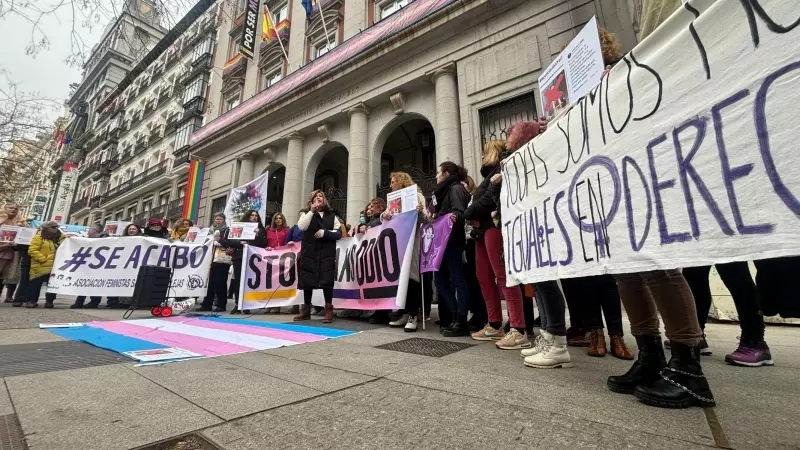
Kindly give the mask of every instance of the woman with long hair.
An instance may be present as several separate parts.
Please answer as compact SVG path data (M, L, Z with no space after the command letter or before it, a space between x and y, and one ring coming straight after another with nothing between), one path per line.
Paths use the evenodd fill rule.
M230 314L239 314L240 311L238 307L240 292L239 293L244 244L251 245L256 247L265 248L267 245L266 231L264 227L259 212L253 209L246 211L243 217L243 222L253 222L257 223L257 230L255 238L249 241L230 239L229 235L220 240L220 246L233 249L232 262L234 272L232 282L234 286L234 297L235 305ZM250 310L241 310L245 314L250 314Z
M487 143L483 151L481 175L485 178L475 192L472 203L463 215L473 228L473 235L476 241L476 269L481 291L485 301L489 322L483 329L472 334L474 340L495 340L498 348L506 350L528 348L531 344L527 336L522 299L522 292L519 287L507 287L505 265L503 259L503 240L500 228L499 199L501 182L500 171L500 161L509 154L505 141L493 140ZM511 330L504 334L502 325L503 319L499 290L501 290L506 300Z
M189 219L185 218L181 218L176 221L175 226L170 236L170 240L175 241L179 241L183 242L186 238L188 233L189 228L193 226L193 222Z
M286 241L290 229L288 226L285 216L280 212L276 212L272 217L271 225L267 230L267 247L273 249L282 246Z
M21 290L27 286L26 274L23 278L22 261L22 254L27 251L27 246L19 246L12 243L0 243L0 291L4 286L6 290L6 296L5 303L13 303L18 284L22 285ZM0 225L24 227L28 226L27 222L19 215L19 206L15 203L7 203L4 207L4 211L0 216Z
M439 296L443 299L452 315L452 322L448 325L441 323L443 337L470 336L467 320L470 298L462 261L465 244L465 229L464 212L469 201L469 194L462 183L466 179L467 174L465 169L450 161L446 161L440 164L436 179L437 185L434 191L433 199L435 211L435 217L449 216L453 223L453 227L446 246L439 270L435 273L434 278Z
M422 286L419 284L421 279L419 269L419 234L415 232L415 240L413 250L409 283L406 296L406 302L405 307L400 311L402 316L388 324L393 327L404 327L404 331L409 332L413 332L417 331L418 318L422 304ZM392 172L390 175L390 189L394 192L414 185L415 183L409 174L405 172ZM425 220L426 201L421 189L417 186L417 197L418 201L417 210L417 224L418 226ZM385 211L381 217L382 221L390 221L393 215L393 211Z
M308 206L309 212L301 216L297 226L304 231L301 249L297 259L298 287L304 294L304 302L300 314L294 317L294 321L310 320L313 291L319 289L323 291L325 302L323 323L331 323L333 319L333 290L336 271L336 241L342 238L341 227L324 194L321 190L314 190L309 197Z

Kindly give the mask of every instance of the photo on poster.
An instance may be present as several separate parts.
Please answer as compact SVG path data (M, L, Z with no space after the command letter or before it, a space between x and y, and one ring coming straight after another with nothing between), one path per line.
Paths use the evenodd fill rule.
M546 86L543 93L545 101L543 108L546 118L551 119L556 116L569 105L570 101L567 86L567 82L566 71L562 69L552 81L550 85Z
M13 243L15 240L17 235L20 228L15 226L8 226L4 225L0 227L0 243Z

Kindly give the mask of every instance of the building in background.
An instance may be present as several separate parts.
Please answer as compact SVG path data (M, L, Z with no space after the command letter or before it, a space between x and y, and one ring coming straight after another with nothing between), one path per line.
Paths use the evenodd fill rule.
M214 6L205 11L189 28L170 44L120 93L100 107L97 124L92 131L92 139L84 146L89 149L81 161L81 167L75 199L71 209L71 222L80 225L105 222L110 220L129 221L142 224L150 217L174 219L181 215L189 162L188 148L181 142L187 142L190 132L186 125L191 126L204 113L207 84L198 85L193 81L199 77L207 80L210 76L214 41L220 12L218 7Z
M60 211L55 215L52 210L56 205L51 205L50 215L62 217L62 223L75 211L73 200L79 198L75 191L75 165L80 166L79 183L85 187L88 180L92 195L98 193L102 185L102 177L89 167L99 155L115 145L116 135L107 132L110 115L97 113L97 106L168 31L162 27L160 15L152 0L125 0L119 17L107 26L100 41L93 49L83 68L83 76L80 84L75 84L66 105L70 112L60 153L51 166L54 173L53 178L59 194ZM77 206L86 206L77 201ZM99 206L96 202L90 206Z
M351 223L356 223L360 212L371 198L386 194L391 171L408 171L429 197L439 163L450 160L463 165L473 174L479 174L481 148L487 140L504 138L506 127L516 120L535 120L541 114L537 77L591 17L616 34L626 52L635 46L637 1L593 0L320 0L314 3L297 0L265 0L270 16L268 23L261 14L258 30L266 28L252 61L238 54L244 21L245 0L234 0L233 10L224 16L217 37L214 66L223 66L222 76L196 81L201 86L211 84L211 94L200 129L192 134L190 152L207 160L200 212L203 225L224 207L230 188L247 182L265 171L271 173L268 200L270 210L283 210L292 222L312 189L324 189L336 210ZM303 2L315 5L306 12Z
M20 207L20 216L34 220L43 220L46 214L47 208L54 193L54 187L50 168L53 162L58 156L57 145L52 134L40 133L35 140L16 145L11 153L18 152L21 162L15 165L14 177L18 177L19 182L15 184L15 191L12 200Z

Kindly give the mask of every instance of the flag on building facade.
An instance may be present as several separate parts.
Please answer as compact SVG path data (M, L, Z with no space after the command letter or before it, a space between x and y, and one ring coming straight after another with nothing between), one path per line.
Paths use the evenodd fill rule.
M182 217L190 219L192 222L196 222L199 209L199 205L205 166L205 160L192 157L189 163L189 170L186 188L185 202L183 206Z
M263 13L264 17L262 24L262 41L272 41L273 39L277 39L280 32L289 27L289 22L288 18L280 21L277 25L274 23L268 8L265 4Z
M302 0L302 3L301 1L303 7L306 12L306 16L307 20L311 20L311 17L313 13L314 7L315 7L317 2L314 0Z

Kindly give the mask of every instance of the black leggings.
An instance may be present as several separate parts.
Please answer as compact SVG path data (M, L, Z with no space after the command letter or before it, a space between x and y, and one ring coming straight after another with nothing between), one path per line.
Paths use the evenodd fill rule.
M323 293L326 305L332 304L332 300L333 290L332 288L322 288ZM305 305L312 305L312 298L314 290L312 289L306 289L302 292L304 292L304 301Z

